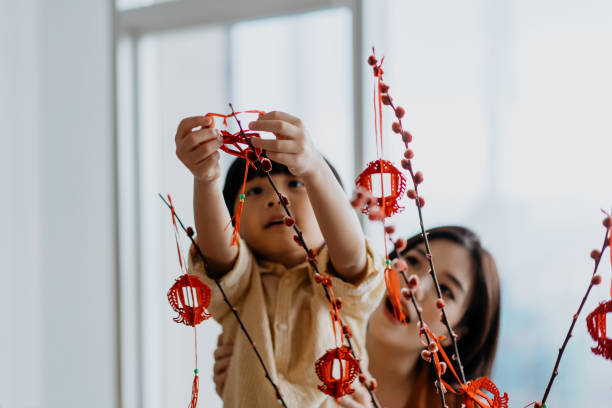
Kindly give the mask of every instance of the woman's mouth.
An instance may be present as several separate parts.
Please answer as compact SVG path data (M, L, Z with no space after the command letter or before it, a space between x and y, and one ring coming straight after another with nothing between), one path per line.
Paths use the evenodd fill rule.
M386 296L385 299L385 314L393 323L397 324L401 324L401 321L396 318L392 302L388 296ZM406 312L405 315L406 323L410 323L410 315Z

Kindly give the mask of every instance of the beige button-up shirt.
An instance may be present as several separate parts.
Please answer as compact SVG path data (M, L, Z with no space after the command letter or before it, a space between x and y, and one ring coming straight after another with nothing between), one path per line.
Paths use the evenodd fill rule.
M221 280L221 284L233 305L238 309L240 316L257 346L274 382L279 386L284 400L289 408L304 408L337 407L335 400L317 389L321 382L316 375L314 363L329 349L336 347L332 327L329 304L321 284L315 283L313 268L306 262L287 269L282 265L273 262L258 260L241 239L239 254L234 266ZM202 261L196 255L190 257L190 273L196 275L211 287L213 294L209 312L223 326L224 342L234 344L234 350L223 394L224 408L265 408L281 406L270 383L266 380L263 369L246 337L241 331L237 321L224 301L214 282L206 275ZM359 283L352 284L332 276L332 289L336 298L342 298L341 317L353 332L353 345L361 361L362 369L366 370L368 361L365 349L365 337L367 321L385 293L383 275L376 270L383 270L382 260L374 255L367 242L367 273ZM321 273L327 275L329 262L327 246L316 256Z

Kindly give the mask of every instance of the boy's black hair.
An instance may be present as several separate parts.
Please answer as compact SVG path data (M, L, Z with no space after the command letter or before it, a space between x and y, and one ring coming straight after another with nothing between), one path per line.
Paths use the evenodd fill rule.
M230 214L233 214L235 200L239 193L243 183L246 160L240 158L236 158L229 167L226 177L223 192L224 200ZM286 174L291 175L291 173L285 165L272 161L272 169L269 174ZM251 168L247 176L247 182L257 177L265 177L265 173ZM331 163L325 158L324 158L335 177L343 189L344 189L342 182L338 173Z

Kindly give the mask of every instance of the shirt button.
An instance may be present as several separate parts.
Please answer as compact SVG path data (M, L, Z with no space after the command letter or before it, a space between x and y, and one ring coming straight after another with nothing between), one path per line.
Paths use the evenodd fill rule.
M284 331L288 329L287 324L283 323L279 323L278 325L278 329L282 331Z

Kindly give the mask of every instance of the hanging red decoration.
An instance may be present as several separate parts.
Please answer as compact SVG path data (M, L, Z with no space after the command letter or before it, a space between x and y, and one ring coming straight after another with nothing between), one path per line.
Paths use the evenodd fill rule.
M194 326L211 317L210 313L206 313L211 301L211 289L197 277L185 274L179 277L168 292L167 296L170 304L173 310L179 314L173 320L178 323L182 323L189 326Z
M349 348L345 346L341 346L327 351L323 356L316 361L315 366L316 373L318 377L323 383L323 385L319 385L318 389L336 399L341 398L342 396L354 393L354 389L349 386L359 374L359 365L355 358L352 356ZM333 375L334 362L337 362L339 369L339 378L335 378Z
M249 167L253 167L256 171L257 167L254 162L260 160L261 149L252 147L248 140L252 137L259 137L259 133L239 131L233 134L226 130L220 130L223 140L223 144L220 149L229 154L246 160L247 164L245 168L244 178L239 199L239 204L228 226L233 222L234 226L231 243L232 246L239 244L239 238L241 215L244 204L246 198L244 193ZM227 119L236 115L244 113L249 113L262 115L265 112L258 110L249 110L230 114L206 113L205 117L218 117L223 118L223 127L228 127Z
M440 379L445 370L443 368L438 355L441 355L447 367L453 374L459 385L457 391L442 379L441 381L445 388L451 392L463 394L463 402L466 408L508 408L508 403L509 399L507 393L504 393L502 397L497 387L489 377L481 377L475 380L462 383L440 342L446 337L442 336L437 337L431 332L429 328L425 327L425 330L429 336L432 343L428 345L435 362L436 368ZM488 395L485 391L492 395L492 398Z
M609 360L612 360L612 340L607 336L606 329L606 319L608 313L612 312L612 300L600 303L598 307L586 317L587 328L593 340L597 342L597 346L591 348L592 352L597 355L600 355Z
M401 304L401 296L400 291L401 289L399 279L395 270L388 265L387 265L384 271L385 284L389 295L389 298L393 307L394 316L400 323L406 324L406 317L403 311Z
M178 234L178 229L175 211L170 195L167 195L170 207L180 268L184 274L177 279L168 292L167 296L171 307L180 315L172 319L176 322L185 324L194 328L194 353L195 361L194 378L192 384L192 390L189 408L196 408L198 399L199 389L199 376L197 352L197 332L196 325L212 316L206 311L211 301L211 289L198 278L187 274L186 265L183 261L182 251Z
M508 408L508 397L506 392L502 397L497 387L488 377L482 377L461 385L461 388L465 394L464 401L466 408L473 408L477 407L486 408ZM493 396L492 398L487 395L485 391L489 393Z
M386 195L379 197L375 197L378 207L383 209L385 218L403 211L404 207L399 206L398 202L403 195L406 189L406 180L402 172L389 161L381 159L369 163L367 167L356 179L356 185L364 188L373 193L372 180L372 176L390 174L390 192ZM364 214L369 214L370 209L366 206L361 209Z

